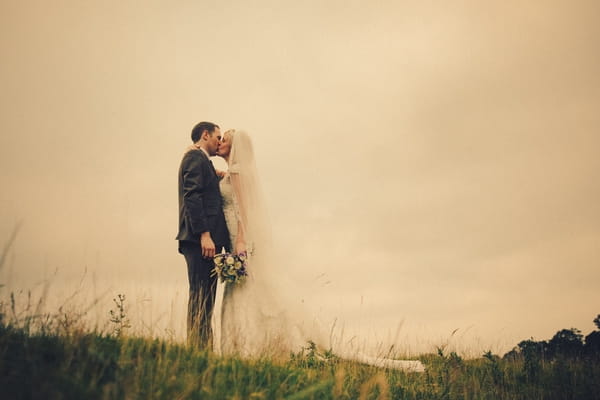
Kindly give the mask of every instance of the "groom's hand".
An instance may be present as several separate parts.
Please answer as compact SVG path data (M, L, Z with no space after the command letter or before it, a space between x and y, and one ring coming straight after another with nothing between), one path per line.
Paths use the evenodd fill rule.
M211 258L215 256L215 245L211 237L210 232L205 232L201 234L200 240L200 244L202 249L202 253L203 257L207 258Z

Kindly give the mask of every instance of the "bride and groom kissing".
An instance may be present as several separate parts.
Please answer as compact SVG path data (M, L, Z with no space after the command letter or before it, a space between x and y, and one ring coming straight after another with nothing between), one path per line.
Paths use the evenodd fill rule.
M186 151L181 162L178 179L179 209L179 231L176 238L179 242L179 251L185 258L187 265L189 288L187 323L187 335L189 344L205 349L213 349L222 352L258 355L271 347L270 341L289 335L276 328L281 316L280 309L271 306L272 302L264 283L265 270L260 268L262 255L267 255L269 236L262 204L251 139L245 131L228 130L222 134L219 126L211 122L200 122L192 129L191 138L193 143ZM214 271L214 256L222 250L236 254L245 253L247 249L252 249L248 262L248 280L242 284L231 283L218 285L218 279ZM216 171L210 159L213 155L222 157L228 164L228 171ZM222 295L219 307L215 307L218 289ZM213 319L213 311L218 308L217 314Z
M193 143L184 154L179 171L179 231L177 237L180 252L186 259L189 284L187 327L188 344L204 349L212 349L221 353L246 356L289 355L290 351L299 350L308 340L323 344L324 329L306 322L312 318L304 318L304 309L285 295L285 265L274 261L274 250L270 240L270 232L254 158L254 151L250 136L244 131L229 130L221 134L220 127L212 122L200 122L192 129L191 138ZM248 255L247 280L241 284L231 283L218 285L213 257L222 250L236 254L251 250ZM423 372L424 368L420 362L371 357L341 345L336 351L336 355L372 365ZM210 159L213 156L220 156L228 163L227 172L216 171ZM221 299L219 308L215 306L217 298ZM212 318L214 309L219 309ZM217 289L222 296L217 297Z

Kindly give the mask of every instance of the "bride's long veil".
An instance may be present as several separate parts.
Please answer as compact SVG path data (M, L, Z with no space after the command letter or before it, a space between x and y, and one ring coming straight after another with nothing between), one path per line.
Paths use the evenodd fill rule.
M248 280L240 287L234 289L245 301L236 303L236 315L239 325L246 328L243 333L248 353L262 355L266 352L288 356L290 351L299 351L308 340L321 342L320 334L315 318L310 316L303 310L301 293L297 290L292 290L294 284L288 278L285 259L294 255L283 255L275 248L272 238L270 219L257 169L253 145L250 136L243 130L232 131L232 145L229 160L229 173L238 212L238 219L243 227L246 244L249 251Z
M247 300L243 306L244 310L238 317L245 319L245 326L251 328L244 332L247 340L256 349L260 347L288 355L290 351L297 352L310 341L325 349L332 349L339 356L377 366L420 371L424 367L417 361L402 361L367 356L339 342L333 344L325 326L321 324L315 315L309 315L303 304L303 298L311 294L306 292L311 288L299 288L290 281L286 262L294 254L281 254L275 246L272 239L269 216L256 165L253 146L250 136L244 131L239 130L232 133L232 145L229 162L229 173L239 209L238 219L242 221L247 246L251 253L248 271L249 277L243 288Z
M257 244L267 249L271 244L271 232L269 219L256 166L252 142L248 134L245 131L239 130L231 132L232 138L232 145L229 164L229 172L240 215L239 216L245 229L245 237L248 244Z

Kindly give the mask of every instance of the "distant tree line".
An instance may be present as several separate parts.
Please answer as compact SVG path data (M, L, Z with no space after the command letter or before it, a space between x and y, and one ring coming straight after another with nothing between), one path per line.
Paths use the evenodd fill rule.
M573 328L560 330L549 341L534 341L533 338L522 341L515 348L504 355L503 359L513 359L523 357L526 361L543 360L550 361L563 358L581 358L600 359L600 313L593 321L597 329L589 334L584 338L580 330Z

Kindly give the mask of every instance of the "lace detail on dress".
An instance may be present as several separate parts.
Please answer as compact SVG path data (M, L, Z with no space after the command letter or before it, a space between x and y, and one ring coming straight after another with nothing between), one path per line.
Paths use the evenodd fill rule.
M228 172L220 182L220 189L223 201L223 209L231 240L231 245L235 247L235 240L237 236L238 221L240 218L239 209L231 181L231 177L229 173Z

